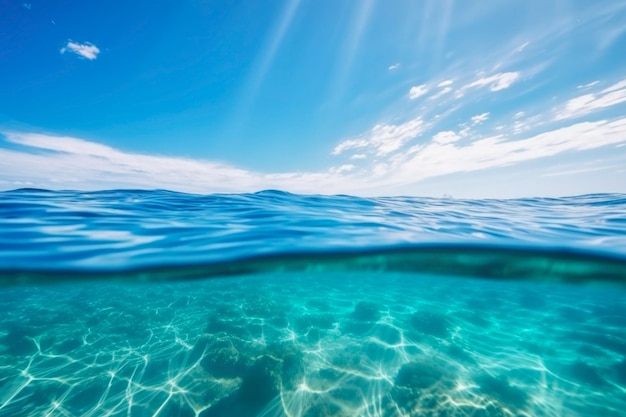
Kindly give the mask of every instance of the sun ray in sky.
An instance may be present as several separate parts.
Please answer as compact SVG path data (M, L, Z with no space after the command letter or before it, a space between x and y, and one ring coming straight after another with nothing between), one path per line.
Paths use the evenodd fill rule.
M447 34L448 34L449 28L451 22L454 5L454 0L443 0L440 5L441 9L440 14L436 20L436 27L435 31L436 35L433 45L434 57L432 64L434 68L442 67L442 62L446 55L445 51Z
M355 57L362 46L363 37L367 30L367 26L375 6L375 0L364 0L357 3L353 11L354 15L350 23L350 28L346 30L345 41L341 49L341 54L335 71L334 80L328 85L330 86L329 95L336 98L340 97L344 94L346 86L349 81L350 73L353 69Z
M246 119L246 115L254 101L256 96L273 64L277 53L284 39L287 34L300 5L300 0L289 0L285 4L276 23L271 30L267 39L250 71L241 94L233 122L240 125Z

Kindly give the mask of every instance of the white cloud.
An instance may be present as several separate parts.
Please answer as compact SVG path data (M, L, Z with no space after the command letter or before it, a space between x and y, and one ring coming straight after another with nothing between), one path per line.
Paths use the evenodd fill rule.
M562 106L556 110L555 120L560 120L578 117L606 108L622 103L626 102L626 79L614 84L596 93L589 93L570 99Z
M473 125L481 124L489 118L489 112L486 112L481 114L473 116L471 119Z
M365 139L349 139L351 140L346 140L342 142L333 149L332 155L339 155L345 151L351 149L355 149L367 147L370 143Z
M424 95L428 92L428 90L427 85L424 84L420 85L411 87L410 91L409 92L409 98L412 100L416 99Z
M613 121L583 122L539 134L527 139L508 141L501 135L481 139L464 146L457 146L453 143L445 143L433 141L414 154L397 161L392 171L396 174L388 180L395 185L400 184L406 185L425 178L455 173L468 172L510 165L526 161L552 156L566 152L587 150L609 145L626 142L626 117Z
M620 90L622 90L626 89L626 79L623 80L618 82L606 88L599 93L604 94Z
M513 133L518 134L524 131L529 129L529 125L525 122L518 120L516 120L513 125L512 129Z
M375 126L372 130L369 141L377 150L377 155L385 155L398 149L409 140L415 138L424 131L424 121L419 117L399 125L381 124Z
M511 131L515 134L519 134L526 131L536 128L542 124L542 120L543 116L541 114L529 117L522 119L525 114L521 114L520 116L514 118L514 122L512 128L511 126L507 127L508 131ZM519 113L524 113L520 112Z
M345 164L338 167L334 167L329 170L330 173L336 173L340 174L341 173L348 172L352 171L355 167L354 165L350 164Z
M400 64L398 63L391 65L388 67L388 70L392 71L398 69L400 66Z
M81 44L70 40L60 51L61 53L70 52L89 60L95 60L100 52L100 49L92 43L86 42Z
M140 185L155 185L154 181L158 178L178 189L184 188L185 182L195 175L204 176L209 183L217 180L232 184L236 182L252 186L254 179L247 171L216 163L180 158L164 157L140 154L127 153L105 145L76 138L27 133L6 133L7 140L23 146L50 151L50 154L28 154L0 149L6 157L2 157L4 164L15 165L29 161L29 166L33 167L37 166L44 177L70 183L81 182L87 180L98 182L114 177L116 181L127 182L123 177L127 175L130 183ZM1 172L7 172L4 166ZM44 165L40 165L42 161L46 161Z
M367 158L367 155L365 154L355 154L351 156L350 159L356 160L365 159Z
M472 88L489 87L490 91L499 91L507 88L511 86L520 76L519 72L503 72L505 73L500 73L487 77L482 77L475 81L464 86L462 90L466 90Z
M445 144L452 143L458 141L461 137L456 133L452 131L442 131L433 136L433 142L441 144Z
M150 155L124 152L105 145L76 138L27 133L5 133L6 139L10 142L24 146L26 150L13 150L0 148L0 178L11 183L16 181L29 182L38 187L52 189L79 189L86 190L120 188L167 189L178 191L197 193L257 191L263 189L274 188L307 193L320 192L324 193L347 192L348 187L358 190L361 186L344 175L352 169L347 165L322 172L293 172L264 174L234 167L226 164L194 159ZM42 149L48 152L37 152Z
M366 148L380 156L386 155L397 150L410 140L420 135L425 129L425 125L421 117L417 117L399 125L387 124L376 124L369 133L363 137L355 139L350 139L343 142L336 146L332 152L333 155L338 155L349 149L353 149Z
M439 87L447 87L453 84L453 80L449 79L450 80L445 80L436 85Z

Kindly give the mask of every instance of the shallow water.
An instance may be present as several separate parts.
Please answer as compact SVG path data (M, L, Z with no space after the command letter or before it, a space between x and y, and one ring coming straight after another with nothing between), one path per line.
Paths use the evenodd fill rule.
M299 196L278 192L221 196L192 196L167 192L125 191L90 193L58 193L24 190L0 194L0 416L9 416L461 416L619 416L626 405L626 198L617 194L556 199L467 201L407 198L372 199Z

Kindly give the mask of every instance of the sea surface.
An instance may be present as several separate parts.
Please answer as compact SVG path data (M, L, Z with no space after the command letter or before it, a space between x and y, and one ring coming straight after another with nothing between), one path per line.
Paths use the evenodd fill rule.
M246 416L419 416L440 417L623 416L626 409L626 195L602 194L560 198L477 200L402 197L302 196L274 190L250 194L193 195L162 191L124 190L89 192L65 192L25 189L0 193L0 416L174 416L179 417Z

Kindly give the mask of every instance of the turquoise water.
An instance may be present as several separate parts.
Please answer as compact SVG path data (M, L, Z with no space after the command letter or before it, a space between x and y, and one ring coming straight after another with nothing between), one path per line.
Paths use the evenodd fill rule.
M239 195L196 196L160 191L114 191L86 193L21 190L0 194L0 416L597 416L621 416L626 405L626 195L594 195L557 199L479 200L300 196L276 191Z

